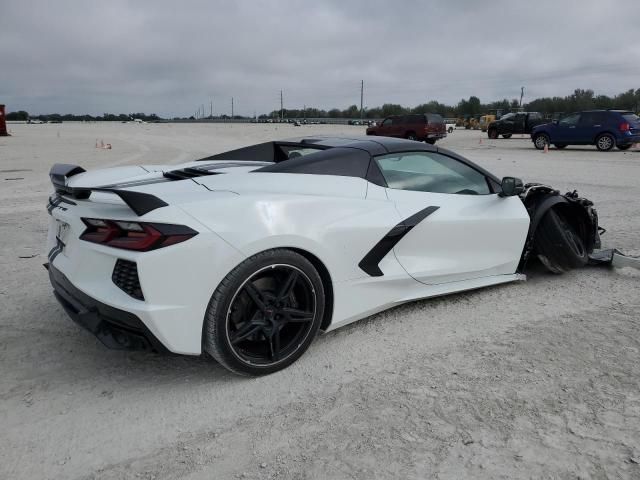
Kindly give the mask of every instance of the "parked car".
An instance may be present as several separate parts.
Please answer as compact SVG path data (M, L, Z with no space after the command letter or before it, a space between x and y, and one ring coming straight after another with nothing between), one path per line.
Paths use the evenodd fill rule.
M414 114L398 116L390 116L386 118L378 125L367 128L366 135L372 135L403 138L412 140L423 141L433 145L438 139L444 138L447 136L445 124L443 119L440 115L429 113L423 114Z
M489 138L496 139L501 135L505 138L509 138L514 134L530 134L535 126L545 123L546 121L540 112L518 112L516 113L509 113L503 116L499 119L488 124L487 131Z
M631 111L613 110L591 110L570 114L558 120L535 127L531 134L532 141L537 149L544 149L546 145L554 144L556 148L564 148L568 145L595 145L599 151L609 151L615 146L621 150L627 150L635 143L640 143L640 117Z
M124 166L87 172L79 165L55 164L49 173L55 192L49 197L48 272L57 299L71 317L109 347L128 350L152 350L197 355L206 351L231 371L247 375L269 374L288 366L303 354L319 331L328 331L405 302L524 279L523 270L529 257L536 255L549 270L559 273L587 264L589 253L599 246L597 214L592 203L573 192L564 195L542 184L526 184L513 177L499 178L454 152L417 142L390 138L363 139L304 137L249 146L175 166Z
M451 133L455 130L456 126L456 123L452 122L451 123L447 123L445 124L447 133Z

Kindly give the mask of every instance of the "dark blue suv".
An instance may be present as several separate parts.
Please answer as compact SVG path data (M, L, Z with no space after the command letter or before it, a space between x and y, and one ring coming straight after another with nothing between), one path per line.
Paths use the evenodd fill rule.
M569 145L595 145L599 151L609 151L615 146L621 150L627 150L635 143L640 143L640 118L632 112L617 110L593 110L570 114L558 120L537 126L532 129L531 138L536 148L542 150L547 145L553 144L557 148L561 149Z

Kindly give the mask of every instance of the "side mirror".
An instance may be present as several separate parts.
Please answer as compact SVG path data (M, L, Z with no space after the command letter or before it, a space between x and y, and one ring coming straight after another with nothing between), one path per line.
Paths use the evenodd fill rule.
M518 195L524 191L523 183L521 179L513 177L504 177L501 182L501 191L498 195L502 197L506 197Z

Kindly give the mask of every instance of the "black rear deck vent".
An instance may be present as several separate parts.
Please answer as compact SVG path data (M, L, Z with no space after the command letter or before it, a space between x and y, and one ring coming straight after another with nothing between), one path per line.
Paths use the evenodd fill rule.
M198 168L185 168L164 172L163 175L164 177L172 180L181 180L188 179L196 177L212 175L220 173Z
M134 262L121 259L118 259L115 265L112 275L112 279L113 283L130 296L138 300L144 300L144 299L139 280L137 269L137 264Z

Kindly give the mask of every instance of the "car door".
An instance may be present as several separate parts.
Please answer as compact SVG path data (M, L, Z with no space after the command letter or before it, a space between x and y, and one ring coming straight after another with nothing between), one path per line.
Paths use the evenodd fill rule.
M516 134L520 134L525 133L525 129L526 115L525 113L517 113L514 118L513 124L513 128L512 133Z
M602 132L607 120L606 116L606 112L582 112L576 133L576 142L587 144L594 142L596 137Z
M392 131L391 136L395 137L404 138L406 131L406 117L402 116L394 117L393 116L391 130Z
M576 113L564 117L559 120L552 134L551 143L566 144L573 144L580 143L580 133L578 128L578 124L580 120L580 113Z
M387 118L382 121L378 130L378 134L382 136L392 136L392 123L393 119L391 118Z
M412 228L393 247L397 260L412 277L425 284L437 284L495 275L512 274L516 271L523 249L529 225L529 216L519 197L498 197L495 181L489 179L481 172L458 160L440 153L423 151L388 154L375 159L387 184L387 195L395 204L404 224Z

